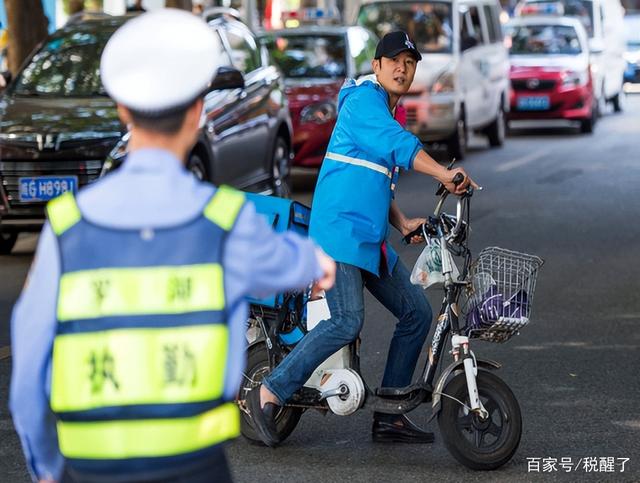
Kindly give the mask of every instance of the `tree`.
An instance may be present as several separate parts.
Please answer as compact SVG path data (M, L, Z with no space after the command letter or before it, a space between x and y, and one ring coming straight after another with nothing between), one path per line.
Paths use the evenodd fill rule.
M165 6L168 7L182 9L186 10L191 11L193 6L192 4L192 0L166 0Z
M7 18L9 43L8 50L8 63L10 71L15 75L22 63L32 51L47 35L48 20L45 16L41 0L4 0Z

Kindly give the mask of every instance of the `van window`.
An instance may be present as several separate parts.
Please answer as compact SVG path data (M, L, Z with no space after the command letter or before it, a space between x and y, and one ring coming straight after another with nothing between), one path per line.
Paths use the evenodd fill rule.
M594 11L593 0L534 0L530 1L526 1L519 7L515 10L519 14L533 15L537 13L544 14L550 9L560 4L564 15L578 18L583 24L590 38L594 35L593 29Z
M460 39L461 43L461 50L463 51L481 44L486 43L481 26L478 8L474 6L461 5L460 10L461 35Z
M528 25L526 26L515 26L511 34L512 44L510 51L510 55L539 55L543 54L558 55L579 55L582 51L582 47L576 30L572 26L552 25Z
M501 24L499 20L499 16L498 12L496 8L490 5L484 5L485 18L487 25L489 37L489 41L492 43L501 42L503 37L501 28Z
M479 43L487 43L487 39L484 38L484 34L482 28L480 17L480 12L476 6L469 6L469 14L471 21L472 29L472 33L478 42Z
M452 10L450 2L430 1L411 2L407 1L391 1L389 2L379 2L363 5L359 13L357 23L372 31L381 38L386 34L393 31L400 30L406 31L415 43L418 50L424 53L452 52Z

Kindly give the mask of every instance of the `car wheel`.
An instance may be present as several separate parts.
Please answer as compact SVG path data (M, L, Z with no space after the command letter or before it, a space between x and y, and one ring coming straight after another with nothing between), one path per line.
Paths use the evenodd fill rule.
M624 90L622 89L613 97L612 101L614 112L622 112L624 109L625 104L626 100L626 96Z
M187 170L191 172L198 180L203 181L207 179L207 175L205 165L203 160L200 155L196 153L192 153L189 158L187 165Z
M485 133L487 136L489 143L490 147L499 147L503 146L506 134L505 115L502 107L500 107L496 116L496 117L486 129Z
M456 124L456 128L447 143L449 157L461 160L465 157L467 145L467 138L468 134L464 115L462 112Z
M597 110L596 115L598 118L603 117L606 111L606 105L607 103L605 95L603 91L600 96L596 101Z
M290 181L290 168L291 162L289 144L281 137L276 138L272 161L272 171L271 184L273 195L284 198L288 198L291 196Z
M580 123L580 132L584 134L589 134L593 133L595 121L593 114L592 117L585 119L581 120Z
M16 242L18 237L18 233L14 233L12 232L8 233L0 231L0 254L5 255L10 254Z

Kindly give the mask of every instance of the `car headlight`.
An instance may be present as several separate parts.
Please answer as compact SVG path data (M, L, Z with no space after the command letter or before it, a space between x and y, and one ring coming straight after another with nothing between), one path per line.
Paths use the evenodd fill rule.
M588 75L586 71L577 72L573 71L568 71L563 74L562 86L567 87L583 85L587 84L588 80Z
M438 76L436 80L431 87L431 93L434 94L442 93L453 92L455 88L455 84L454 73L450 71L446 71Z
M640 51L628 51L624 53L624 57L628 64L633 65L640 65Z
M100 177L104 176L110 172L118 168L124 161L128 152L128 147L129 133L127 133L116 145L110 152L107 157L103 164L102 169L100 173Z
M301 112L301 123L308 123L310 122L318 124L323 124L335 120L337 115L337 111L335 103L331 102L321 102L306 106Z

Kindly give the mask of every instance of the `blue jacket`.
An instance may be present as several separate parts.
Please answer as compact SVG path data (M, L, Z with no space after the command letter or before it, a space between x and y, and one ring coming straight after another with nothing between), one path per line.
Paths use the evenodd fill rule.
M398 174L398 168L411 169L415 157L422 146L421 141L401 126L390 112L388 94L378 83L369 79L357 82L349 79L339 93L338 116L320 172L314 196L310 225L310 236L336 261L351 264L378 275L380 270L381 246L388 236L389 228L389 211ZM387 243L387 271L391 273L398 256Z

